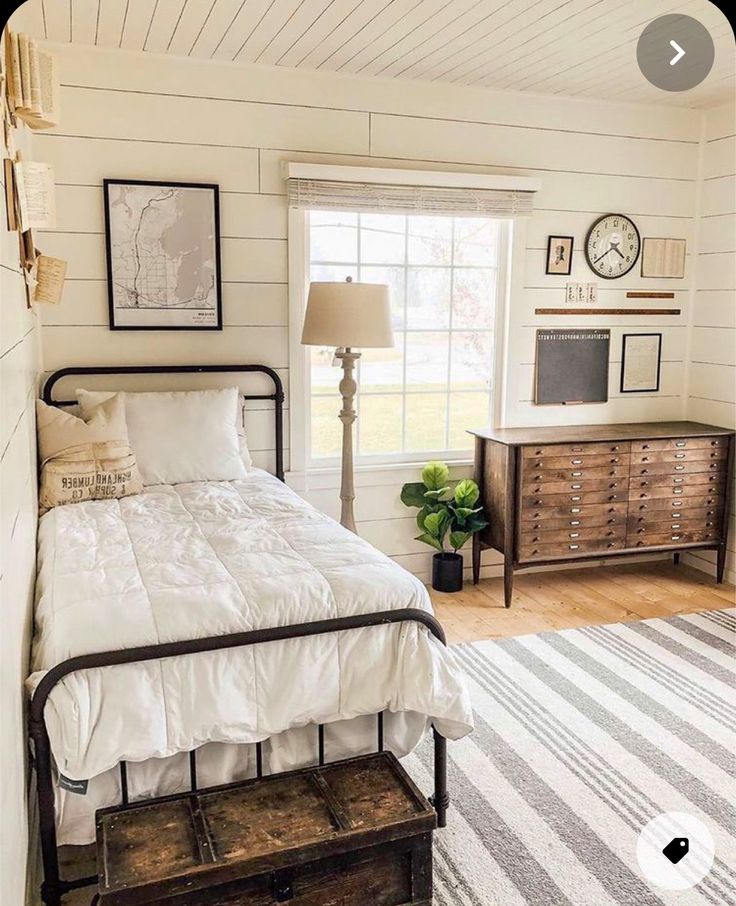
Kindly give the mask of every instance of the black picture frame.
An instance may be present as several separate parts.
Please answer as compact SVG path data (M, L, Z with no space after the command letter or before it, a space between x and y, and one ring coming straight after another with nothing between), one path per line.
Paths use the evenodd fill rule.
M218 184L110 178L105 178L103 182L108 303L109 323L109 330L165 331L176 330L219 331L223 330L222 301L222 277L219 188ZM213 313L214 320L207 319L200 323L166 323L164 318L161 323L135 324L120 324L115 312L124 310L122 306L116 306L115 285L116 277L112 254L113 213L111 213L110 192L111 186L124 186L200 190L211 194L211 203L213 254L215 273L213 277L213 287L215 295L214 308L210 306L198 310L192 309L180 309L178 313L195 311Z
M661 379L662 332L652 333L627 333L622 335L622 355L620 379L620 393L629 393L659 392ZM657 337L657 355L656 378L655 386L651 387L639 387L626 389L625 385L626 371L626 360L628 341L632 338L641 338L644 337Z
M548 238L546 262L545 275L557 275L570 276L572 268L572 258L574 243L574 236L566 236L550 235ZM569 246L567 258L567 270L551 270L553 244L557 244L561 242L565 243L569 242Z

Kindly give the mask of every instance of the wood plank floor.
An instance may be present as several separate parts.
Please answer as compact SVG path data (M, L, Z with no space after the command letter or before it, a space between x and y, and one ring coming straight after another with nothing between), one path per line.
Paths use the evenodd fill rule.
M660 562L646 562L603 567L515 574L512 608L503 607L503 578L484 579L476 587L468 583L461 592L446 595L429 589L437 614L446 631L450 644L584 626L657 617L732 606L736 603L736 589L731 585L718 585L707 574L684 565Z

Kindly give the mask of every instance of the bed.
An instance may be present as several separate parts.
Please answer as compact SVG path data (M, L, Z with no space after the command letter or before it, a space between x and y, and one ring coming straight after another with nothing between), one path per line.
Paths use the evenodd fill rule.
M54 401L54 387L63 377L103 374L214 372L258 373L272 382L273 391L244 397L274 402L275 476L254 468L244 480L151 486L138 496L57 507L40 521L36 624L32 665L30 726L37 778L46 905L57 906L65 892L97 879L62 880L56 847L61 843L83 844L94 838L94 809L128 799L166 795L187 785L196 788L340 758L384 747L404 756L432 727L435 747L435 807L442 827L448 805L445 739L463 737L473 726L463 679L433 614L427 590L414 576L299 498L283 482L282 384L277 373L263 365L66 369L51 376L44 387L44 401L67 406L71 401Z

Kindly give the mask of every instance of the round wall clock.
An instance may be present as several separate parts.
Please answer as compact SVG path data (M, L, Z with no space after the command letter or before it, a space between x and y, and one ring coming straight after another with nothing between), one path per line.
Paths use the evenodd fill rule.
M628 217L620 214L608 214L601 217L593 223L586 237L585 252L588 263L592 270L602 278L613 279L628 273L634 266L639 256L641 245L638 229Z

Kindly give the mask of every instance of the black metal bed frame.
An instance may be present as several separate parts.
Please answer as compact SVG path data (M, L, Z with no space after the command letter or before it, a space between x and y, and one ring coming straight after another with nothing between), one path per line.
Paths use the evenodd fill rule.
M30 702L29 733L32 740L39 813L39 827L44 878L41 887L42 900L46 906L61 906L63 896L70 891L95 884L97 875L70 880L61 878L58 858L52 756L44 714L46 702L52 690L63 678L76 671L187 655L367 627L412 621L425 626L442 644L446 644L445 633L433 614L414 608L351 616L203 638L123 649L73 657L51 668L41 679ZM242 394L245 400L270 400L274 402L275 420L276 476L283 481L283 413L284 393L281 379L274 369L261 365L164 365L160 366L74 367L58 370L50 375L43 388L43 399L48 405L74 406L75 400L53 400L53 387L64 377L80 375L110 375L196 373L261 373L271 378L275 392L268 394ZM437 814L438 826L445 827L448 805L446 739L433 727L434 753L434 793L431 800ZM119 762L122 804L128 804L127 766L125 762ZM318 764L325 764L324 723L317 726ZM196 749L189 752L190 787L197 791ZM377 714L377 747L380 752L384 747L384 718L382 712ZM256 744L256 777L263 777L262 742Z

